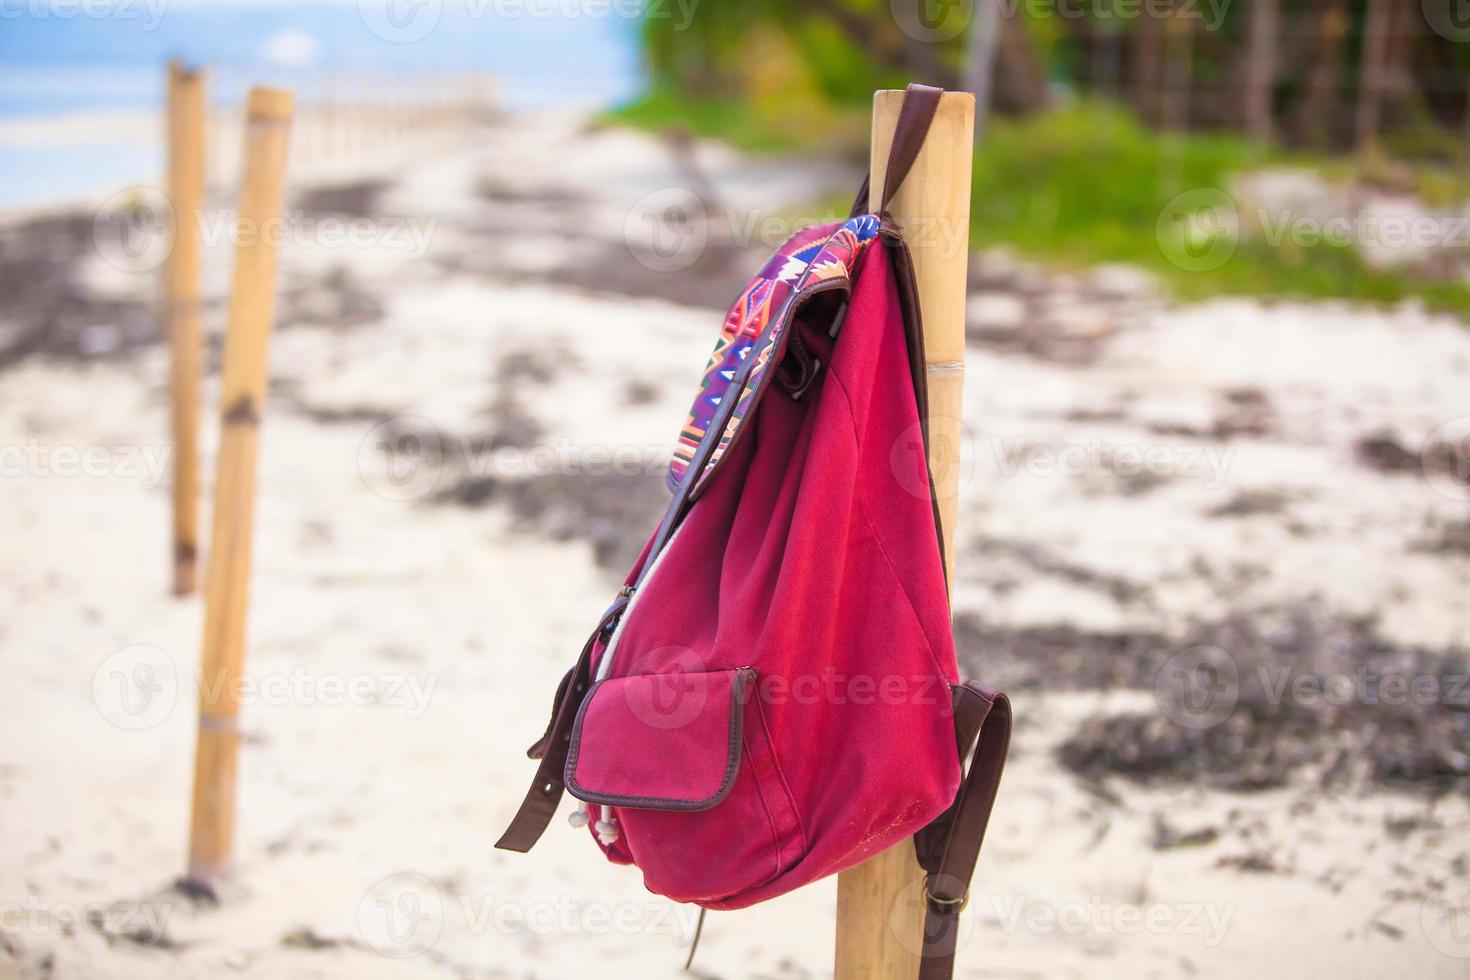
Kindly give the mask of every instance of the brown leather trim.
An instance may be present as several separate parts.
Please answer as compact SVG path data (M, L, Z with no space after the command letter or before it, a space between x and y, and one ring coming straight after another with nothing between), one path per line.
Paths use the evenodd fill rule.
M922 147L944 91L940 88L914 83L907 87L900 109L888 158L882 190L882 197L878 211L884 211L911 169Z
M589 687L591 652L606 625L617 620L628 603L627 596L619 595L604 613L582 649L579 659L569 675L565 687L559 688L560 697L554 707L552 724L539 744L542 754L535 777L519 809L495 846L500 849L526 852L538 841L554 816L564 791L562 778L574 716L581 703L581 694Z
M915 850L919 864L926 871L925 888L926 917L919 980L949 980L952 976L960 913L967 899L973 874L997 794L1009 746L1012 724L1010 701L1005 695L972 680L953 687L957 751L962 762L973 748L973 757L953 803L942 815L914 836Z
M778 327L780 334L776 347L771 353L767 367L756 380L745 419L752 419L757 406L769 387L776 379L779 367L795 334L792 325L803 307L816 295L837 290L849 291L851 280L834 279L823 281L812 287L793 295L784 309ZM749 425L743 424L738 427L721 457L708 467L712 475L730 455ZM708 480L702 485L694 486L690 498L691 504L701 496L708 485ZM756 343L762 346L769 338L772 328L770 324ZM727 415L720 428L721 434L728 425L729 419ZM734 401L738 403L744 382ZM736 380L748 379L747 373Z
M880 216L880 237L887 246L899 296L912 382L917 403L922 442L927 456L929 447L929 406L927 386L927 359L923 343L922 312L918 297L912 256L900 230L886 213ZM948 568L936 488L931 474L929 496L943 572L948 586Z
M922 146L944 90L939 88L912 82L906 89L890 150L883 186L883 197L876 208L871 206L871 173L865 174L852 206L850 217L871 212L881 212L885 209L911 169Z
M577 782L575 776L585 716L599 689L608 682L626 678L610 678L596 683L583 700L572 731L571 744L564 771L564 782L571 795L583 802L634 809L695 812L710 809L722 802L730 793L736 780L742 755L744 706L751 681L756 673L751 667L737 670L731 689L730 721L728 727L726 766L721 784L711 796L696 800L685 800L603 793L588 789Z
M754 371L757 351L767 343L773 335L779 334L777 346L772 352L766 369L760 375L752 392L746 419L752 418L761 398L774 378L791 335L790 324L801 307L813 296L831 289L851 289L848 279L823 280L810 287L805 285L812 271L810 264L777 315L773 316L752 347L752 355L747 358L723 397L720 409L712 420L694 453L654 536L648 559L634 584L635 589L640 586L660 553L700 493L701 478L713 455ZM731 457L731 452L748 425L742 425L737 428L729 446L714 467Z
M558 709L572 683L577 668L573 667L567 671L559 683L553 699L552 710L548 718L547 726L541 737L527 751L527 757L533 760L539 759L544 755L546 746L551 738L556 719Z

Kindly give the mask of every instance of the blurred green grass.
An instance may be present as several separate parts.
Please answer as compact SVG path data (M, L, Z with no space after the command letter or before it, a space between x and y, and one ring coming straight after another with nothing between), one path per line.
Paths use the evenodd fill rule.
M1110 104L1083 102L1024 119L993 118L974 158L971 248L1006 246L1029 258L1065 268L1124 262L1153 272L1178 299L1198 299L1219 295L1272 296L1392 304L1416 297L1431 308L1470 316L1470 284L1419 277L1408 271L1373 268L1352 245L1282 239L1274 243L1261 234L1250 208L1237 208L1238 232L1194 228L1168 220L1166 210L1182 194L1213 188L1229 194L1236 175L1266 165L1306 166L1334 182L1373 178L1338 161L1261 151L1239 136L1203 134L1165 134L1142 125L1129 113ZM775 108L737 99L690 99L677 92L657 91L607 115L613 121L652 131L679 130L724 141L753 153L834 152L859 160L865 153L869 112L867 104L832 106L794 126ZM1438 204L1455 191L1436 169L1396 167L1393 173L1427 200ZM1235 241L1219 243L1221 262L1193 262L1190 257L1211 246L1210 235L1230 235ZM833 200L822 205L845 212L845 202Z

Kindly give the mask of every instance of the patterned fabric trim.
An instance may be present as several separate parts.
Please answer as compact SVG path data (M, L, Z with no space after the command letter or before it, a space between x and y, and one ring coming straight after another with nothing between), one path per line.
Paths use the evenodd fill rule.
M862 215L846 221L808 227L797 232L781 246L730 307L703 376L701 384L676 445L666 480L671 490L677 488L743 361L753 355L758 361L700 481L707 480L743 422L772 352L779 349L787 324L780 322L760 351L752 349L773 318L781 315L800 294L821 289L846 288L863 248L876 237L880 223L876 215Z

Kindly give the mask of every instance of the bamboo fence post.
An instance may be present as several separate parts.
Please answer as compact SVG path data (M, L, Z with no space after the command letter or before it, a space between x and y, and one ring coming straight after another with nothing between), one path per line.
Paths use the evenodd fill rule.
M277 243L270 231L279 223L293 99L289 91L253 87L246 103L244 167L221 394L221 437L214 495L213 524L207 577L197 744L187 881L211 893L227 873L232 848L239 717L238 680L243 670L259 422L266 388L267 346L274 316Z
M200 318L200 242L198 218L204 192L204 80L201 72L172 61L168 68L167 122L168 138L168 198L173 214L173 244L164 269L164 320L171 347L172 530L173 592L181 597L196 589L198 542L198 423L202 353Z
M968 235L975 99L967 92L944 93L921 153L888 209L905 231L912 255L918 295L922 309L929 410L929 464L934 483L949 575L953 582L955 521L962 433L965 301L968 261ZM838 876L835 980L913 980L917 976L923 931L923 908L919 888L922 877L911 842L905 841ZM881 200L881 184L904 92L882 91L875 94L871 141L872 207Z

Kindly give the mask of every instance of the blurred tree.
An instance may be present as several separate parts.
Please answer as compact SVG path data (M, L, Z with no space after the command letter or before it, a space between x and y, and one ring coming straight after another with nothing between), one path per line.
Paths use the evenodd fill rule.
M1147 123L1174 129L1244 129L1262 148L1272 141L1327 148L1382 142L1388 152L1448 162L1470 159L1470 37L1454 12L1467 0L1251 0L1247 3L1206 3L1196 0L887 0L700 0L689 23L651 14L643 24L646 57L655 89L673 100L710 100L753 109L742 124L773 130L785 125L819 138L825 129L806 125L825 116L860 114L874 90L918 80L988 95L988 106L1000 114L1029 115L1072 93L1121 100Z
M751 94L743 84L750 76L743 62L751 53L745 42L752 34L780 32L803 58L809 79L825 98L834 102L866 102L874 89L918 81L959 88L965 68L968 29L974 21L974 3L994 0L814 0L798 4L773 0L702 0L687 26L667 17L646 17L643 28L646 57L656 85L682 90L696 96ZM1024 4L1005 16L997 36L994 105L1004 111L1030 111L1048 104L1045 62L1032 37Z
M1279 21L1279 9L1277 0L1256 0L1249 13L1249 42L1245 75L1244 123L1252 138L1261 146L1268 144L1272 135L1273 92L1276 74Z

